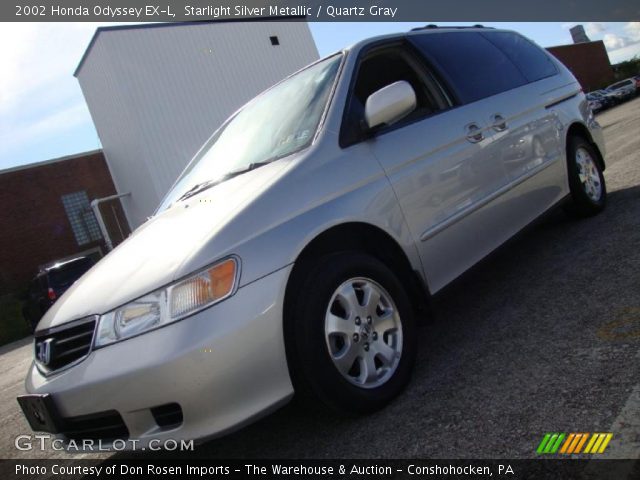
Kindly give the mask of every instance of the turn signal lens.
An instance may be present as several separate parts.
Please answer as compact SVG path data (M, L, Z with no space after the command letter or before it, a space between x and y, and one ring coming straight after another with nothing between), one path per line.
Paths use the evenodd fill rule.
M237 265L235 259L228 259L175 285L170 291L171 305L171 318L179 318L205 307L230 295L234 289L237 271Z

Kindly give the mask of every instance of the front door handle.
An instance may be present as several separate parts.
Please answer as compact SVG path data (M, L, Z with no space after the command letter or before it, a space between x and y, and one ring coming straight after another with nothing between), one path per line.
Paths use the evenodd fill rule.
M492 127L496 132L500 132L504 131L508 129L508 126L505 119L502 115L498 114L494 114L492 117Z
M484 139L484 135L480 127L475 123L471 123L465 127L466 131L466 137L469 142L474 143L478 143Z

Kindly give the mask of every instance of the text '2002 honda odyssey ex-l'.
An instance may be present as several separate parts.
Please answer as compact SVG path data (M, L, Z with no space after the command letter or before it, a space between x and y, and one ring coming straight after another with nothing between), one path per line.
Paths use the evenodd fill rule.
M589 217L605 207L603 135L576 80L560 62L519 34L486 28L428 28L366 40L304 68L249 102L215 132L180 176L152 218L74 284L45 315L35 331L35 359L25 383L28 394L18 399L33 429L57 433L64 439L135 439L142 447L153 439L203 439L232 430L286 403L300 385L333 407L363 413L380 408L398 394L408 380L416 354L416 314L432 295L560 201L576 214Z

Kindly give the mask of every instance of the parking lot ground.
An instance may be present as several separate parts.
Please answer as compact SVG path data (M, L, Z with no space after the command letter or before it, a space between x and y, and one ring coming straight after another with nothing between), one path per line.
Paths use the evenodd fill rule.
M608 208L599 216L584 220L568 219L562 211L555 211L435 297L436 315L420 331L421 348L413 379L406 391L386 409L366 417L343 417L309 403L296 401L258 422L231 435L198 446L194 452L157 453L143 452L135 455L142 458L485 458L532 458L545 432L613 432L613 438L606 452L609 457L639 458L640 454L640 160L640 97L597 116L604 128L608 148L606 177L609 191ZM70 458L65 452L20 452L13 446L16 435L31 432L14 398L23 392L23 379L32 355L30 342L25 340L0 348L1 458ZM104 459L111 454L81 456ZM115 458L132 456L122 453Z

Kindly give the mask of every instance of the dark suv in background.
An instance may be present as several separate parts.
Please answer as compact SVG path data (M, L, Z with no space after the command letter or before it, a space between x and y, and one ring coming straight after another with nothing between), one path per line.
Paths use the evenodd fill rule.
M30 283L25 304L22 311L24 317L29 327L31 332L33 332L38 322L55 301L78 279L95 264L95 260L87 255L75 258L57 262L40 270Z

